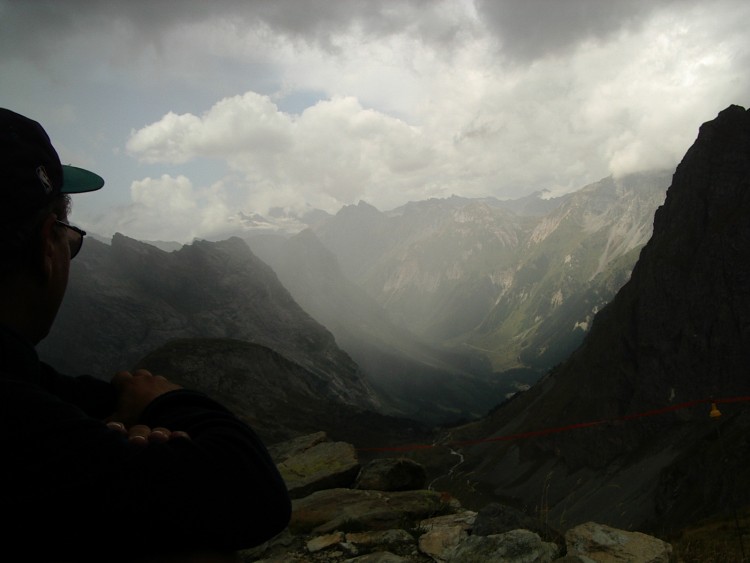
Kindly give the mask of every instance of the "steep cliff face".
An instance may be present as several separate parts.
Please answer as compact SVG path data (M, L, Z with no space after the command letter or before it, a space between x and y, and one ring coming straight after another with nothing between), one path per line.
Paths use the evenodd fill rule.
M546 215L537 223L523 246L513 270L513 276L495 299L496 304L468 340L484 349L495 349L495 358L520 356L524 365L546 369L564 360L581 343L596 312L609 302L628 279L640 249L648 240L651 234L653 213L663 201L670 177L665 173L634 174L620 179L606 178L569 195L559 207Z
M720 423L708 417L708 405L630 420L623 417L690 401L750 395L750 112L733 105L702 126L697 140L677 168L664 205L656 212L653 236L643 250L630 280L596 317L590 333L572 357L526 393L477 424L453 433L455 437L488 438L591 421L613 422L536 438L468 447L464 470L485 489L530 505L543 499L552 517L574 520L597 519L623 526L667 526L685 518L687 506L692 518L727 505L727 499L750 503L746 471L732 471L747 464L750 454L747 440L725 445L732 450L730 464L712 462L708 456L717 453L717 423L726 436L739 436L748 424L740 403L726 406Z

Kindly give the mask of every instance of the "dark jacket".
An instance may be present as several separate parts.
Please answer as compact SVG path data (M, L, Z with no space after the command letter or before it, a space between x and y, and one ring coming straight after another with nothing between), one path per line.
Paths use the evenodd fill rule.
M0 526L0 552L27 552L26 561L50 559L114 561L115 557L181 549L216 549L237 550L262 543L285 528L290 518L290 501L283 481L259 438L250 428L222 406L201 393L185 390L172 391L154 400L143 413L140 423L188 432L192 440L176 439L143 447L129 444L123 435L107 428L103 420L114 411L115 392L109 383L86 376L73 378L60 374L39 360L33 346L0 326L0 505L11 524Z

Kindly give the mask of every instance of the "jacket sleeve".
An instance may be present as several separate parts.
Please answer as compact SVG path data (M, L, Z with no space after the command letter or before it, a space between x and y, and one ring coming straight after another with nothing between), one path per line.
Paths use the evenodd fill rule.
M235 514L231 525L215 531L218 543L229 547L255 545L263 542L283 530L289 522L291 505L285 484L265 447L252 429L221 405L201 393L187 390L177 390L161 396L151 403L143 413L140 422L151 427L163 426L172 430L182 430L190 434L191 440L176 439L154 448L150 446L138 452L145 462L153 466L164 464L170 472L168 502L177 506L190 506L199 498L204 508L198 516L175 511L169 518L173 521L183 520L182 529L193 528L197 525L202 529L211 526L216 514ZM189 492L190 500L186 499L180 491ZM189 468L184 464L189 460Z
M182 549L237 550L257 545L273 537L288 525L291 509L286 487L263 444L251 428L218 403L200 393L186 390L171 391L152 402L143 414L141 423L186 431L192 439L174 439L162 444L136 446L83 409L37 386L17 381L4 381L0 390L0 401L5 422L0 439L3 449L12 456L0 471L0 478L14 485L4 499L6 509L17 515L7 534L20 540L33 531L43 530L46 545L54 546L56 554L108 546L123 554ZM102 394L92 404L97 405L107 392L96 382L94 395ZM91 398L90 389L77 396ZM91 412L91 403L82 405Z
M64 375L59 373L47 364L40 363L39 378L42 387L61 399L78 407L87 414L95 418L103 419L110 415L115 409L115 403L116 399L114 387L107 382L95 378L89 375L82 375L75 377Z

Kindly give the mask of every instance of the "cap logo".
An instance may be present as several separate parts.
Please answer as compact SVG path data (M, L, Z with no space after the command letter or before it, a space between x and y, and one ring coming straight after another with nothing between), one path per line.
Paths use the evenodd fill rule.
M45 191L45 195L49 195L53 190L53 188L44 166L39 166L36 170L37 177L38 177Z

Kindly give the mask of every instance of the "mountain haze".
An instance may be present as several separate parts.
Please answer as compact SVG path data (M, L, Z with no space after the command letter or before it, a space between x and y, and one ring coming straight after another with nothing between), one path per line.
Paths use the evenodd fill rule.
M285 215L270 218L244 217L258 235L246 239L255 253L238 237L216 242L198 241L170 252L174 245L164 242L146 244L117 234L109 246L90 239L72 266L70 289L52 334L40 347L42 357L67 372L91 372L105 378L118 369L129 368L146 355L176 339L225 339L265 346L317 377L330 379L329 399L440 425L480 417L509 396L537 380L545 370L564 359L582 340L594 315L627 280L640 247L650 232L652 210L663 197L664 173L651 173L617 179L608 178L560 198L546 198L540 193L513 201L454 197L412 203L385 213L363 202L342 209L337 215L309 213L311 227L292 236L268 234L277 218L283 225L300 224ZM100 327L93 335L80 327Z
M358 364L372 387L379 391L384 408L390 412L436 422L455 421L460 418L473 418L483 415L496 404L496 398L517 389L493 378L489 363L477 354L458 353L426 344L403 327L393 323L384 309L362 289L346 278L341 271L335 256L325 248L313 232L308 229L288 239L280 236L256 236L247 240L253 252L270 265L300 305L334 334L337 342Z
M486 355L497 371L526 366L543 371L566 357L581 341L595 312L607 303L628 278L638 252L650 235L654 210L663 202L670 174L666 172L653 172L617 178L607 178L561 198L542 200L539 194L515 201L457 198L414 202L385 214L365 203L343 208L336 216L318 223L313 229L325 246L334 253L344 274L361 287L387 311L391 318L430 344L467 349Z

